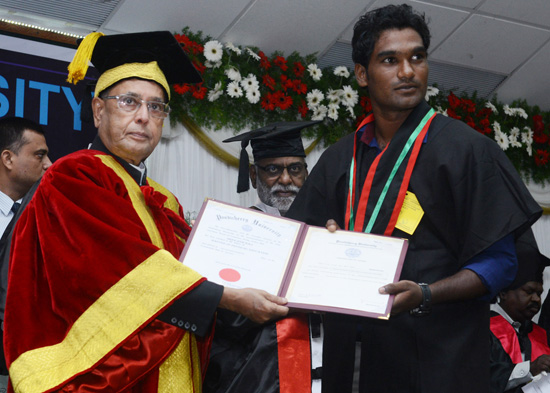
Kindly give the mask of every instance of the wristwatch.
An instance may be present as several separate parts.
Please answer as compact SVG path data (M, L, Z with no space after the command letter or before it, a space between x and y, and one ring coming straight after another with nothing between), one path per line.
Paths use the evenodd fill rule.
M415 308L410 310L410 314L413 316L425 316L430 314L432 306L431 291L428 284L424 283L418 283L422 291L423 298L422 302L419 306Z

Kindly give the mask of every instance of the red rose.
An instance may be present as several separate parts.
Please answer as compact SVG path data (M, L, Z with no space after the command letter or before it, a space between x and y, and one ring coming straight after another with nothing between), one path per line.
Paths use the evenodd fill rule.
M455 110L451 107L450 106L447 110L447 113L448 117L454 118L457 119L461 119L461 117L456 114Z
M297 79L296 79L292 81L292 89L298 94L306 94L307 92L307 85L301 82L301 80Z
M263 77L262 82L265 86L274 91L276 83L274 79L270 76L266 74Z
M461 107L466 111L470 113L475 113L476 109L475 104L474 102L468 99L461 99Z
M275 102L271 99L272 93L268 93L262 98L261 103L263 109L273 111L275 108Z
M478 117L486 117L488 118L492 113L492 109L490 108L482 108L477 114Z
M293 88L293 84L292 80L291 80L284 75L281 75L280 80L281 85L282 87L285 91L289 88L291 89Z
M204 98L206 94L207 90L207 88L203 86L202 87L202 82L200 85L194 85L193 88L193 94L192 92L193 97L199 100L205 99Z
M302 101L298 108L298 112L299 112L302 118L305 118L309 109L305 101Z
M533 141L540 144L544 144L548 142L549 141L549 137L543 132L539 133L533 133Z
M197 60L193 60L192 62L194 66L201 75L205 72L206 68L206 66L199 61Z
M187 84L176 84L172 87L174 87L174 91L178 94L182 95L186 93L191 90L191 85Z
M448 96L448 100L450 107L450 108L455 109L460 105L461 100L457 97L451 92Z
M274 64L278 66L282 71L286 71L288 68L288 66L286 64L286 60L285 58L281 56L277 56L274 60Z
M182 44L182 46L185 52L189 53L190 52L193 45L193 43L186 35L180 34L176 34L175 37L178 42L178 43Z
M260 56L260 66L265 69L267 70L268 69L271 67L271 64L266 56L263 51L261 51L257 54Z
M533 130L535 134L539 133L539 134L543 132L545 127L543 120L541 115L534 115L533 118Z
M305 69L305 67L299 62L295 62L293 66L293 71L294 73L297 78L301 78L303 76Z
M371 103L370 98L366 96L362 96L360 100L360 106L368 113L372 111L372 107Z
M539 166L544 166L548 163L549 159L549 152L545 150L537 149L534 156L536 165Z
M283 110L287 109L292 105L293 101L291 97L286 95L285 95L283 91L277 91L273 93L268 93L266 96L269 102L268 106L271 108L273 106L278 107Z

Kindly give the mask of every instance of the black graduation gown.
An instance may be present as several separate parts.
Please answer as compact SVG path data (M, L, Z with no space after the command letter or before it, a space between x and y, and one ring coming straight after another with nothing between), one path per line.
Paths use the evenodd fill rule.
M522 393L522 388L525 384L520 385L508 390L505 390L509 379L516 365L513 362L509 355L504 349L500 340L490 330L490 380L491 386L490 393ZM494 316L500 315L492 310L489 315Z
M203 389L204 393L228 393L232 392L269 393L275 393L279 391L277 352L277 335L275 322L270 322L264 325L258 325L246 318L227 310L219 310L216 325L215 337L210 356L210 360L205 379Z
M542 211L527 190L515 169L495 142L459 121L438 114L431 123L426 140L422 146L408 188L417 198L425 213L413 236L396 229L392 236L409 238L409 247L401 276L402 280L431 283L455 274L474 256L510 233L520 234L540 217ZM489 304L476 300L434 305L431 315L423 317L413 317L406 313L391 317L388 322L333 314L326 315L323 357L323 392L350 392L353 369L353 356L357 326L361 325L362 341L360 392L474 392L485 393L489 391ZM309 176L286 216L314 225L324 226L327 220L333 217L343 229L348 190L349 168L353 153L354 134L350 134L325 151ZM368 170L377 153L375 149L359 142L357 157L357 190L361 190ZM395 136L411 133L430 108L424 101L409 116ZM380 217L392 214L383 206Z

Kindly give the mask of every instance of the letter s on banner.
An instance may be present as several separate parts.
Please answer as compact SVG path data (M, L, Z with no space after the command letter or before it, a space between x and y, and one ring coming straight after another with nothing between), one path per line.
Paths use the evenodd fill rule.
M0 117L4 116L8 113L9 109L9 103L8 99L5 95L0 93ZM7 81L4 77L0 75L0 88L4 88L5 89L9 88L8 82Z

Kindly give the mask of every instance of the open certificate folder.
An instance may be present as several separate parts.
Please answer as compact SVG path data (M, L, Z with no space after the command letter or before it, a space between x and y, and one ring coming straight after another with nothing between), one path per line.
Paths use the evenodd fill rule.
M378 290L381 286L399 279L408 244L405 239L341 230L331 233L324 228L310 226L297 221L209 199L204 202L180 259L186 265L194 269L209 280L225 286L237 288L256 288L288 298L289 307L311 310L341 313L388 319L394 296L378 294Z

